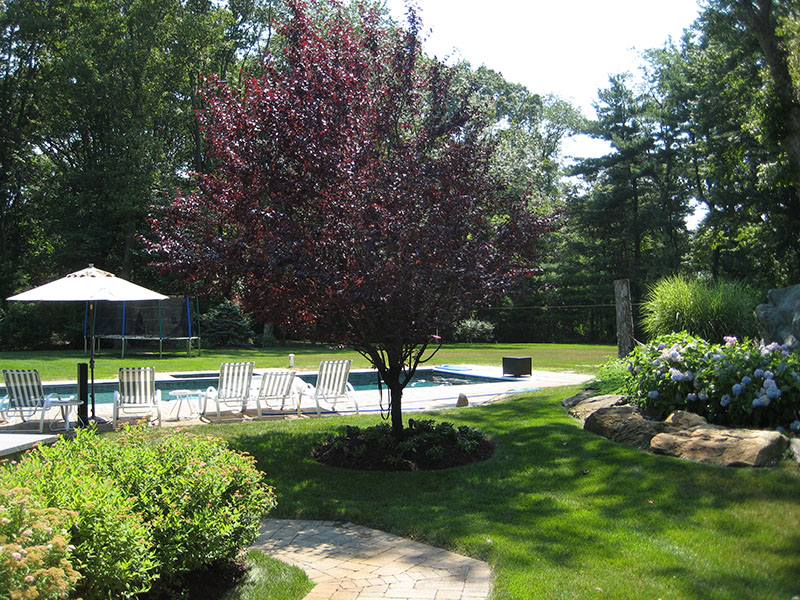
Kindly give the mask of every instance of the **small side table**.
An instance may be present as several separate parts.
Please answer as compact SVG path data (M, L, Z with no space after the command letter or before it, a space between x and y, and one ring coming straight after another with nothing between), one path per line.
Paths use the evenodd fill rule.
M531 363L531 357L502 357L503 376L510 375L515 377L530 376L532 372Z
M193 412L199 415L202 409L200 405L203 399L205 392L201 390L192 390L182 389L180 390L174 390L169 392L169 395L179 402L178 404L174 420L176 421L180 420L180 411L185 401L189 408L189 417ZM197 401L197 407L195 411L192 408L192 401Z
M62 399L60 398L56 398L48 400L48 407L59 408L63 419L65 423L64 430L66 432L71 430L70 419L70 412L73 407L78 407L84 403L80 400L75 400L73 396L69 396ZM54 428L51 422L50 427L51 430L59 430Z

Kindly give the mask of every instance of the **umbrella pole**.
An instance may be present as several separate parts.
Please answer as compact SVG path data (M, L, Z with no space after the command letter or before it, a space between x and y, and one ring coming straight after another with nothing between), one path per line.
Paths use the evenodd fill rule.
M90 325L90 341L91 345L90 356L90 386L91 406L92 412L91 421L98 423L107 423L107 420L101 417L96 417L95 406L94 371L95 363L95 323L94 312L96 308L95 301L90 301L89 305Z
M95 403L94 377L95 359L95 340L94 311L94 301L89 301L90 337L90 342L91 346L90 353L90 392L92 416L92 421L96 420Z

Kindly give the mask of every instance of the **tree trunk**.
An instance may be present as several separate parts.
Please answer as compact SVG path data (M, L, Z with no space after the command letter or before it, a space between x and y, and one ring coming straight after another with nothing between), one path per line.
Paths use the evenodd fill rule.
M402 413L402 406L401 402L403 389L398 379L398 381L388 385L389 386L391 405L391 422L393 434L396 439L401 439L404 428Z

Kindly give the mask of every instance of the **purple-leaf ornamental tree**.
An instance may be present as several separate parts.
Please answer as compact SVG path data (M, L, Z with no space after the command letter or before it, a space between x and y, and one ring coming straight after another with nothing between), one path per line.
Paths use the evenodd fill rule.
M266 56L263 73L236 89L211 77L207 82L201 120L215 170L196 175L196 190L176 196L167 207L153 212L151 249L160 256L158 264L202 290L233 293L247 310L261 314L286 330L331 343L349 345L366 357L378 370L390 393L392 430L399 436L403 429L401 393L418 366L438 347L435 333L506 293L516 280L534 274L536 239L553 227L553 219L533 213L527 198L512 194L489 171L493 149L487 124L471 101L471 89L452 69L421 55L418 17L409 9L407 31L388 27L378 13L363 9L358 18L346 17L338 1L323 1L332 17L317 24L303 0L288 0L291 18L281 29L281 54Z

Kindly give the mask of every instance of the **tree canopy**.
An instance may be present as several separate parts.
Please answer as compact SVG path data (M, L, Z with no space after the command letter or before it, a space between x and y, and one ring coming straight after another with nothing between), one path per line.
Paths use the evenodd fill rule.
M178 195L169 207L153 216L154 249L164 258L160 265L204 290L225 290L237 296L248 310L264 314L286 329L325 341L350 345L372 361L390 390L393 429L402 430L401 393L439 330L507 292L516 280L534 274L537 239L554 225L552 218L535 211L528 197L497 176L492 160L496 145L487 134L487 121L474 101L474 86L458 76L458 71L421 55L419 33L420 23L412 8L406 30L387 25L376 10L364 6L356 23L348 19L333 1L326 4L334 9L324 24L312 20L304 2L289 0L290 18L280 33L285 43L280 55L268 55L261 74L245 81L241 89L213 77L207 82L202 122L215 169L198 175L196 191Z

